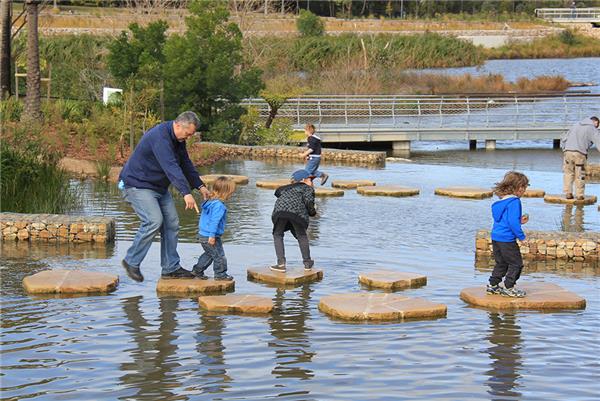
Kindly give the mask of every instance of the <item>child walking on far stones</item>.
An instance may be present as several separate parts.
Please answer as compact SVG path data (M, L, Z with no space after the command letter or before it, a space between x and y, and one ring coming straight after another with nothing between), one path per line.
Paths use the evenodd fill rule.
M232 179L222 176L217 178L213 185L209 198L202 205L202 211L199 223L199 240L204 252L199 258L197 263L194 266L192 272L197 278L205 280L209 278L203 272L213 263L214 276L215 280L221 280L230 281L234 278L227 274L227 260L225 256L221 238L226 224L227 212L227 208L223 202L229 199L235 190L236 186Z
M302 154L307 161L305 168L308 172L311 178L318 177L321 181L321 185L325 184L329 176L325 173L318 170L321 159L321 139L315 133L315 126L312 124L305 124L305 133L307 137L307 145L308 149Z
M523 291L515 288L516 281L519 279L523 266L519 245L517 244L516 239L523 241L526 237L520 225L527 223L529 219L527 214L522 215L522 208L520 198L527 190L529 180L524 174L513 171L506 173L502 181L496 184L494 191L500 199L492 205L493 226L491 235L495 265L486 289L487 294L498 294L509 297L523 297L527 294ZM501 283L504 278L503 286Z
M292 175L292 183L278 188L275 192L276 200L272 216L274 245L277 259L277 265L271 266L272 270L280 272L286 272L286 262L284 244L284 233L289 230L298 241L303 260L305 270L309 270L313 267L314 262L311 258L308 237L306 231L309 224L309 217L315 216L316 212L314 203L315 195L312 181L309 172L305 170L297 170Z

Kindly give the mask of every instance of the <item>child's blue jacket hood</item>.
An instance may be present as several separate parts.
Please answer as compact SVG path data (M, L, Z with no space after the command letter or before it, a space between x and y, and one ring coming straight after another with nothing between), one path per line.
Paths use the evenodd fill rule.
M207 237L214 237L221 236L224 232L226 221L227 208L223 202L217 199L211 199L202 203L202 212L199 224L199 235Z
M525 239L525 235L521 227L521 216L522 214L520 198L513 196L494 202L492 206L492 214L494 221L491 234L492 240L502 242L513 242L517 237L520 241Z

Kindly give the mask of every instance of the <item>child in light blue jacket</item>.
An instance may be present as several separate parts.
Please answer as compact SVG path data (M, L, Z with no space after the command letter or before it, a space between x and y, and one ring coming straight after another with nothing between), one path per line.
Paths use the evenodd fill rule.
M236 186L234 182L228 177L222 176L217 178L213 186L209 199L202 204L202 211L199 223L199 233L198 237L204 252L199 258L197 263L194 266L192 272L197 278L205 280L209 278L203 272L213 263L214 276L215 280L223 280L230 281L234 278L227 274L227 260L225 256L221 238L225 228L227 216L227 208L224 202L229 199L235 190Z

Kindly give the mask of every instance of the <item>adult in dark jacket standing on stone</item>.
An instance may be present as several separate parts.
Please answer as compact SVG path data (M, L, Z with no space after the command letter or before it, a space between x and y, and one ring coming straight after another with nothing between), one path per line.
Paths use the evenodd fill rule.
M561 138L561 148L564 152L563 163L563 191L567 199L573 199L573 181L575 184L575 195L578 200L584 200L585 178L587 162L587 153L594 143L599 150L600 142L599 121L598 117L591 117L583 120L573 125Z
M185 141L194 134L200 125L197 115L189 110L180 115L173 121L168 121L157 125L146 132L121 171L119 178L119 187L123 192L124 199L129 202L140 219L141 223L132 245L121 263L131 278L140 282L144 279L140 270L140 266L148 251L156 234L160 231L161 237L161 257L162 277L175 278L194 278L193 274L181 267L177 247L179 227L179 218L171 195L168 189L171 183L183 196L186 209L194 209L198 213L198 207L192 193L194 188L199 190L206 200L209 193L189 157Z

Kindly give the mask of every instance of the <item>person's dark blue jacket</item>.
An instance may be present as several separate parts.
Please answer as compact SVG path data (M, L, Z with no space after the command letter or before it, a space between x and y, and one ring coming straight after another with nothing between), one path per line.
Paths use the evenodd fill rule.
M226 221L227 208L221 200L215 199L206 200L202 205L202 212L199 224L199 235L206 237L220 237L224 232Z
M492 206L492 214L494 221L491 235L492 241L505 242L513 242L517 237L520 241L525 239L525 235L521 227L521 222L522 210L520 198L514 196L510 196L495 202Z
M192 188L198 188L203 185L198 173L188 155L185 142L179 142L175 136L173 128L173 121L168 121L157 125L146 132L121 171L119 179L123 181L126 187L131 187L149 189L156 191L162 194L166 193L171 182L183 196L190 194Z

